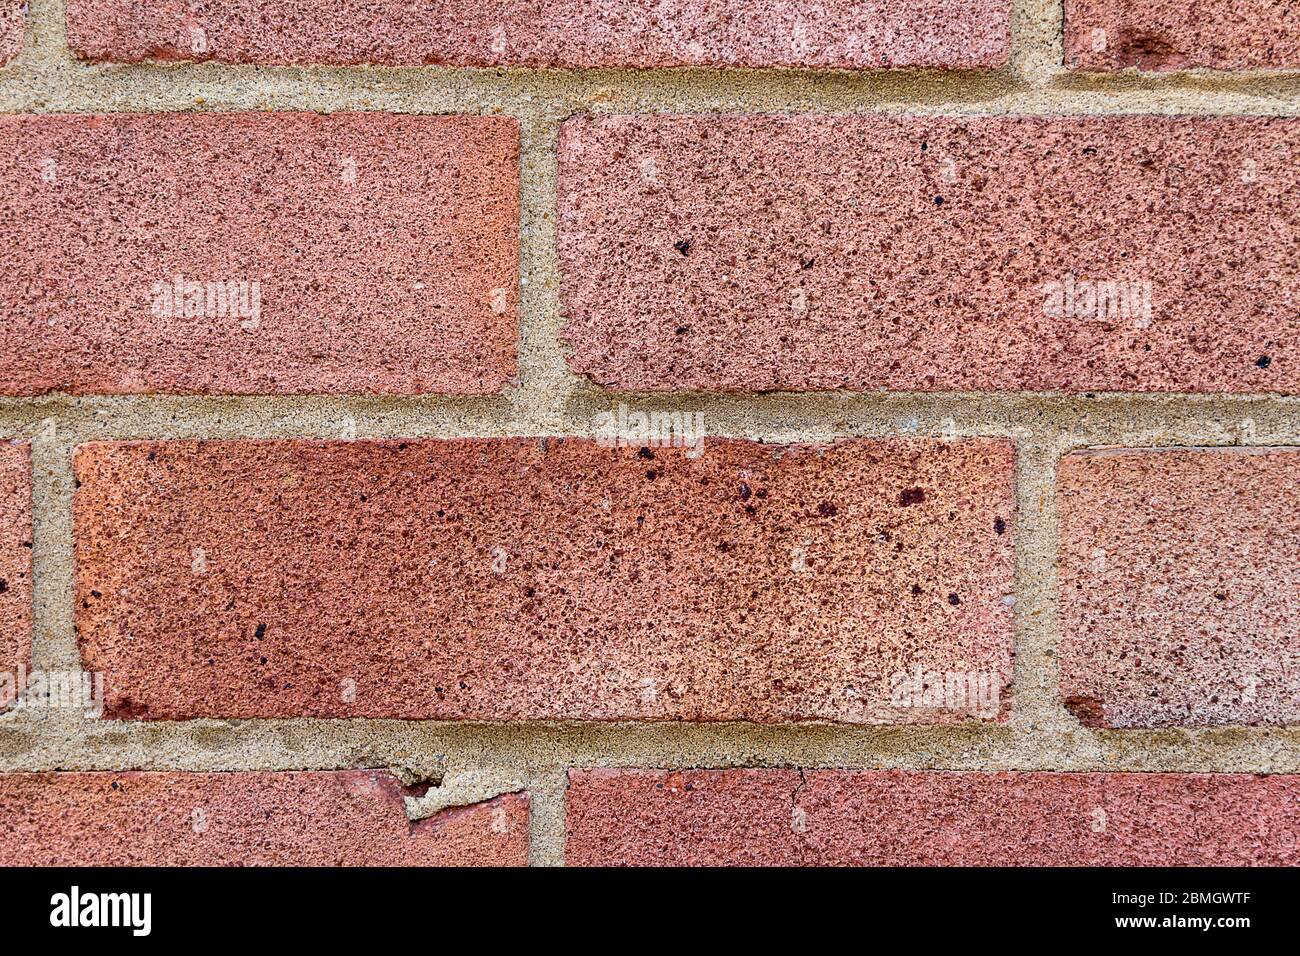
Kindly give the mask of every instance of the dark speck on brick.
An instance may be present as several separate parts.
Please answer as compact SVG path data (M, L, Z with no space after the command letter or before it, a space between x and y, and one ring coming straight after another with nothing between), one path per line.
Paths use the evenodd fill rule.
M899 502L901 506L906 507L923 503L926 497L924 490L918 487L905 489L900 493Z

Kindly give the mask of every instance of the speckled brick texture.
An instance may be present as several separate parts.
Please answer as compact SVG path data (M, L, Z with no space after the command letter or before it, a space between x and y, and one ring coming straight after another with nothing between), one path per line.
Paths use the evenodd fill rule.
M10 441L0 444L0 675L8 674L15 683L11 684L0 678L0 711L12 703L20 664L29 668L31 663L32 561L31 475L29 448L25 443Z
M1226 70L1300 68L1300 13L1292 2L1280 0L1065 0L1065 37L1067 66L1088 70L1115 70L1135 67L1147 71L1166 71L1199 68Z
M596 68L698 66L727 67L806 67L861 69L899 67L994 68L1007 64L1010 50L1010 0L825 0L813 5L786 0L664 0L652 4L633 0L451 0L436 4L412 4L399 0L317 0L265 3L242 0L148 3L131 0L68 0L69 43L78 54L89 59L132 62L147 59L284 64L302 63Z
M7 315L0 359L0 393L21 396L61 390L76 393L493 393L515 375L518 268L518 125L514 118L364 114L240 114L0 117L0 241L8 251L0 282L0 309Z
M528 860L529 794L505 795L485 803L449 810L415 823L407 818L403 792L396 778L384 771L187 773L179 772L80 772L0 775L0 866L524 866Z
M91 443L76 453L77 631L87 668L104 671L110 714L140 718L350 716L453 719L725 720L939 723L998 718L1011 677L1014 510L1013 446L1004 441L850 440L831 446L787 446L711 438L698 459L679 448L604 448L592 440L470 439L449 441Z
M580 116L563 123L560 146L558 242L570 367L602 385L623 390L779 390L1291 392L1299 391L1300 216L1293 196L1300 162L1300 123L1290 119L1165 117L1039 118L888 117L878 116Z
M1104 450L1067 455L1060 465L1060 661L1062 692L1070 708L1086 723L1117 727L1300 724L1300 449L1194 449L1190 450Z
M571 770L566 798L566 863L579 866L722 865L1074 866L1295 865L1300 858L1300 777L1286 776L1114 773L980 773L976 772L768 770L682 771Z
M0 67L14 58L21 50L25 28L27 3L23 0L0 0Z
M0 693L18 663L73 687L79 667L104 677L105 707L0 706L0 867L31 862L434 863L1300 864L1300 517L1300 64L1293 0L438 0L0 0ZM602 446L609 410L635 433L638 413L708 433L701 456L657 443ZM1020 926L1024 902L1008 896L988 924Z

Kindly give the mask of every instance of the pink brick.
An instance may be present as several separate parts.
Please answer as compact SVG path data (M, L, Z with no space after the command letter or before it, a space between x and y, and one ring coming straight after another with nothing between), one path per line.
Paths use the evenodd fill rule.
M6 64L20 52L23 42L27 5L26 0L0 0L0 65Z
M1300 21L1293 3L1276 0L1199 0L1190 9L1186 0L1065 0L1066 60L1070 67L1091 70L1113 70L1134 67L1150 71L1166 71L1201 67L1224 70L1300 67Z
M905 771L728 770L724 771L571 770L566 800L566 858L568 865L734 865L1045 866L1296 865L1300 858L1300 776L1115 773L1004 773Z
M104 672L111 715L152 718L313 716L451 719L732 720L939 723L1000 716L1011 675L1014 510L1013 448L1001 441L851 440L832 446L778 446L712 439L696 460L679 448L605 448L583 439L466 439L452 441L91 443L77 451L75 513L78 631L87 668ZM950 700L934 694L933 672L955 688ZM904 682L919 666L931 696Z
M17 442L0 443L0 710L10 704L17 688L18 665L29 668L31 664L31 623L32 601L31 576L32 553L31 474L28 445Z
M485 866L526 866L529 838L529 794L509 795L411 823L406 814L402 790L396 778L383 771L198 773L194 772L82 772L0 775L0 866Z
M561 67L575 68L696 66L877 68L886 67L972 68L1005 66L1010 50L1010 0L825 0L813 6L788 0L671 0L651 4L632 0L454 0L433 4L413 4L400 0L305 0L267 3L246 1L140 3L130 0L68 0L69 42L77 53L90 59L134 62L148 58L284 64L305 63Z
M1060 464L1060 660L1062 692L1070 708L1086 723L1117 727L1300 724L1300 449L1105 450L1067 455Z
M26 395L58 390L79 393L486 393L499 391L514 374L517 326L518 128L513 118L338 114L246 113L3 116L0 120L0 240L8 251L0 291L9 337L0 355L0 393ZM179 277L195 283L244 282L238 310L216 298L181 302L159 295Z
M1300 161L1300 124L1294 119L1126 117L1089 118L824 116L652 116L577 116L561 131L558 240L571 368L601 384L624 390L978 390L1300 392L1300 259L1295 254L1300 212L1294 198ZM1128 298L1098 307L1095 281L1124 283ZM1067 315L1057 302L1068 282L1075 298Z

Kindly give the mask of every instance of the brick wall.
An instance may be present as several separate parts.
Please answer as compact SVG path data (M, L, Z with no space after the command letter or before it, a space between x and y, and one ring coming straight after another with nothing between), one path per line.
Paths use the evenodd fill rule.
M1296 864L1300 817L1300 24L1276 1L1181 3L1053 0L467 2L176 2L33 0L0 7L0 655L0 819L3 863L622 864Z

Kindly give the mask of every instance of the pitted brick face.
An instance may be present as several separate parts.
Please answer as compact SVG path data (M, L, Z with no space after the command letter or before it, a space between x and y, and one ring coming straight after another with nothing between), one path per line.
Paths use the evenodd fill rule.
M1065 0L1066 63L1069 67L1099 71L1132 68L1160 72L1197 68L1221 70L1292 69L1300 66L1300 24L1294 4L1277 0L1199 0L1190 4L1184 0Z
M296 63L594 68L705 67L787 67L873 69L896 67L991 68L1006 65L1010 50L1010 0L824 0L814 6L790 0L449 0L435 4L413 4L400 0L303 0L269 3L238 0L180 4L143 4L126 0L69 0L68 11L69 43L78 54L89 59L128 62L150 59L282 64Z
M407 818L402 790L396 778L384 771L342 771L338 772L165 772L0 774L0 864L18 866L524 866L528 858L529 798L526 793L508 795L413 822Z
M156 442L83 444L76 457L77 626L86 666L105 672L109 713L122 717L380 717L453 720L747 720L765 722L944 723L1005 717L1011 672L1014 519L1013 448L1006 441L850 440L830 446L788 446L710 439L698 459L679 448L605 448L588 439L467 439L400 442Z
M81 393L394 394L499 392L515 374L518 283L518 126L514 118L292 113L101 115L97 116L0 116L0 233L7 259L0 277L0 309L5 313L6 347L0 351L0 394Z
M1300 123L1292 119L1121 117L581 116L564 122L560 139L558 245L570 367L599 384L622 390L766 391L773 390L1299 392L1300 213L1293 197L1300 160Z
M1105 450L1067 455L1060 465L1060 659L1062 696L1083 723L1124 728L1168 726L1300 725L1300 449L1201 449L1197 450Z
M599 769L570 771L566 799L566 860L569 865L675 866L772 865L905 866L1082 866L1295 865L1300 859L1300 778L1290 776L1112 773L1014 773L744 769L676 771Z
M24 442L0 442L0 674L10 674L16 681L18 665L31 668L32 559L31 476L29 448ZM11 693L0 683L0 712L11 702Z
M22 50L27 6L26 0L0 0L0 67L14 58Z

